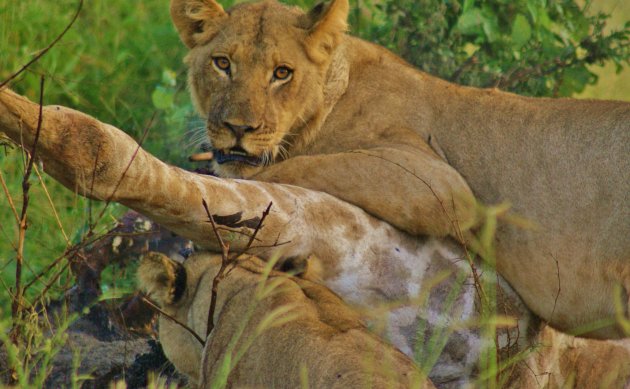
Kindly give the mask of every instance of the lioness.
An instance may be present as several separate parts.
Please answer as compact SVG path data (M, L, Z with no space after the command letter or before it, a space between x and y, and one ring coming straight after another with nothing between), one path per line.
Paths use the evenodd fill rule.
M303 278L272 271L266 263L254 257L245 256L238 259L238 264L230 270L219 284L213 321L216 325L205 341L205 348L185 329L168 318L160 315L160 339L166 355L180 371L188 375L192 383L198 383L201 388L209 388L218 383L222 373L228 374L224 378L229 387L266 388L277 387L296 388L306 384L315 388L434 388L430 381L421 378L421 374L409 358L368 331L362 323L357 313L345 305L339 297L326 288ZM221 265L221 256L204 254L192 256L182 265L159 253L148 253L141 262L137 272L140 286L154 297L166 312L205 338L212 293L213 280Z
M557 328L599 338L616 338L624 335L615 322L614 289L621 285L624 310L627 314L630 283L630 104L620 102L529 98L502 92L454 85L421 72L383 48L345 34L349 0L337 0L315 6L309 13L271 1L236 5L227 12L214 0L171 0L171 15L183 41L191 49L185 60L189 67L189 84L196 108L207 121L207 131L215 153L214 168L221 176L289 184L326 192L353 204L411 234L442 236L465 232L477 223L475 201L487 204L510 202L512 212L538 225L528 230L502 222L496 236L497 268L535 313Z

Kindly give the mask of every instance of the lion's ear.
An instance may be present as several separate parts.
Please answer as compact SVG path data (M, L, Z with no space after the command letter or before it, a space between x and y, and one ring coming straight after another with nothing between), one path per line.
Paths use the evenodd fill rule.
M221 5L213 0L171 0L170 11L173 22L179 33L182 40L189 48L193 48L201 41L205 41L211 39L218 31L217 23L228 16Z
M139 283L139 287L144 291L159 304L163 306L176 303L180 300L184 293L186 288L186 272L185 267L163 254L155 252L150 252L145 255L140 264L137 271L137 276Z
M348 0L333 0L328 3L319 3L306 15L307 19L309 33L306 43L306 47L312 60L320 62L326 59L338 45L343 35L347 29L347 21L349 9L349 5Z

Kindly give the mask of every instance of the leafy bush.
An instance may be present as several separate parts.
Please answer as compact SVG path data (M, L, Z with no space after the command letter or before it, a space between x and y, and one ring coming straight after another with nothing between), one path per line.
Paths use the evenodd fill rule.
M587 65L602 65L607 61L614 61L619 72L623 64L630 64L630 21L621 30L608 33L604 30L608 14L589 15L590 1L583 3L572 0L363 0L366 8L354 9L355 31L367 39L384 45L422 69L445 79L468 85L499 88L530 96L570 96L583 90L585 86L597 82L597 78Z

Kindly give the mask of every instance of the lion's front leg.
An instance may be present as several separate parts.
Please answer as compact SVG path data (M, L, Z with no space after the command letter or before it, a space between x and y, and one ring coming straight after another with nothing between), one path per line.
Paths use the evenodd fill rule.
M307 256L311 254L338 262L358 255L356 247L367 247L375 237L392 228L384 223L377 223L362 210L327 194L293 186L251 181L229 180L195 174L167 165L145 151L127 134L87 115L64 107L48 106L43 108L43 119L36 154L43 161L46 172L72 190L89 197L119 202L151 218L169 229L210 249L217 249L218 245L201 200L206 201L226 240L231 240L231 249L238 250L245 246L263 211L273 202L271 212L253 245L260 248L254 253L268 258L281 242L283 258ZM0 91L0 130L29 149L33 146L39 115L39 105L8 90ZM404 234L396 232L387 245L393 246L407 240ZM329 262L326 267L327 271L334 272L337 265Z
M116 128L69 108L57 106L44 106L41 127L36 149L36 157L43 162L45 171L70 189L90 198L119 202L146 215L171 230L204 246L217 249L218 244L201 200L208 202L210 214L214 217L226 240L231 240L232 250L239 250L245 246L263 211L273 202L273 206L255 245L269 247L289 241L284 248L288 256L309 255L312 248L308 238L317 234L304 234L309 227L303 220L321 201L335 203L339 207L350 207L329 196L312 196L303 189L251 182L226 180L198 175L167 165L145 151L128 135ZM0 94L0 130L29 150L33 150L39 119L40 106L9 90L2 90ZM335 240L327 236L330 243Z
M461 232L470 228L476 221L476 204L474 196L462 176L428 148L421 149L403 146L399 147L384 147L362 150L355 150L341 153L294 157L287 161L269 167L253 178L264 181L290 184L325 192L359 207L402 230L417 235L445 236L450 235L459 238Z

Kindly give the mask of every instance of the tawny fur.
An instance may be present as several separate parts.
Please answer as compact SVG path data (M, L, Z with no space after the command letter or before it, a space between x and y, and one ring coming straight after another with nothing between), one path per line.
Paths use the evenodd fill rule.
M216 149L228 149L238 143L224 122L259 128L244 135L238 144L254 156L272 152L277 163L263 168L236 164L215 165L218 172L227 177L248 177L256 180L290 184L322 191L355 205L411 234L442 236L470 228L476 223L475 199L484 204L511 203L511 213L528 220L538 227L527 230L505 222L498 228L496 243L497 268L534 312L557 328L570 331L606 321L610 322L584 334L609 339L625 335L614 323L613 292L616 284L623 286L626 309L630 287L630 106L624 102L529 98L491 89L485 90L454 85L420 72L385 49L344 34L348 0L334 0L327 6L308 15L270 0L235 7L220 17L204 21L220 33L195 41L187 58L191 91L198 110L207 120L210 139ZM273 68L287 63L295 70L291 81L279 84L272 79ZM216 55L228 56L233 66L229 78L209 65ZM314 59L309 50L320 44L328 48L328 57ZM189 42L185 17L176 16L183 41ZM172 4L185 4L188 0L172 0Z
M322 259L323 280L344 298L369 308L379 297L386 301L416 296L433 264L459 260L458 253L447 258L422 251L427 242L417 235L452 235L477 223L475 198L483 203L512 202L512 212L537 223L537 230L525 230L503 223L497 233L497 263L499 272L510 282L532 310L558 328L569 330L596 322L614 322L613 290L620 283L626 310L630 288L629 191L630 107L627 103L525 98L498 91L459 87L417 71L385 49L343 34L347 2L340 0L309 14L271 2L237 6L227 14L214 1L172 1L173 17L185 43L192 48L189 57L191 91L198 109L207 116L210 138L216 148L231 148L235 143L220 121L266 125L242 138L242 146L252 154L272 153L276 163L262 168L222 165L217 170L227 177L248 177L259 181L226 180L195 175L167 166L142 150L125 134L84 114L61 107L46 107L38 154L48 172L64 184L88 196L119 201L211 249L218 249L200 201L206 198L214 215L230 215L243 211L244 220L258 216L271 200L275 205L259 237L263 246L286 240L281 258L304 257L314 253ZM30 149L37 124L37 105L6 90L0 92L0 130ZM210 59L217 47L234 62L233 79L220 78ZM290 83L270 87L270 74L279 62L290 64L295 71ZM623 334L613 323L591 332L591 336L616 337ZM408 313L395 316L399 329L414 323ZM232 248L243 247L247 239L236 233ZM266 259L274 250L267 248L256 252Z
M421 378L421 374L409 358L368 331L361 321L358 314L343 303L341 299L325 287L307 280L282 273L265 271L265 262L253 257L240 257L236 267L220 282L214 319L215 327L207 338L205 349L185 329L162 316L160 320L160 339L168 358L202 388L211 387L227 354L235 357L244 352L227 377L228 387L235 388L301 387L302 368L306 371L309 387L320 388L435 388L428 380ZM175 286L174 268L182 266L157 253L149 253L141 263L138 272L141 287L154 295L165 311L190 327L198 334L206 333L213 280L221 264L221 256L204 254L193 256L184 262L183 269L187 275L186 287L181 298L175 301L168 297L164 299ZM259 328L277 309L287 309L275 320L287 320L260 333ZM235 341L236 348L232 351L228 345Z
M577 338L556 331L546 325L537 336L533 351L527 355L524 361L516 365L511 378L505 387L513 389L524 388L541 388L550 389L573 388L611 388L630 388L630 339L618 340L601 340Z

